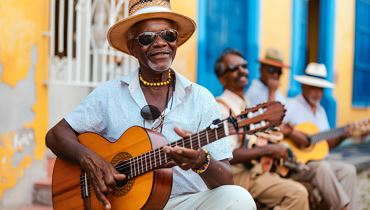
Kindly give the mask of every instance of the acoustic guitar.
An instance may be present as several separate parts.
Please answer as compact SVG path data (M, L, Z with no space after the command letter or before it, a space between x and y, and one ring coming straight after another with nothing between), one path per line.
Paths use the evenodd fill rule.
M283 158L278 159L268 156L262 156L257 160L253 160L252 163L259 161L261 165L264 172L269 171L274 171L282 177L288 177L291 173L301 171L307 171L310 169L307 165L299 163L296 159L291 149L288 147L287 149L288 157L285 161ZM283 139L284 135L278 130L272 130L262 133L258 133L254 136L247 139L246 138L244 144L248 149L259 146L264 146L268 144L278 144L283 143ZM246 165L247 169L249 166L247 163Z
M307 122L308 123L303 123L296 126L293 128L295 129L309 135L308 138L310 141L310 146L302 149L296 146L292 140L288 139L283 139L289 146L289 147L293 152L295 156L297 161L304 164L312 160L322 160L328 155L329 151L329 146L326 140L329 139L338 137L342 135L346 132L348 125L333 129L327 131L319 132L319 128L313 123ZM360 136L370 132L370 118L353 123L354 126L351 132L352 136Z
M247 109L238 116L231 116L221 121L213 123L209 128L177 141L169 144L162 135L153 131L137 126L132 127L125 131L122 135L116 142L112 142L97 134L93 133L86 133L79 135L78 139L80 143L92 150L114 165L118 172L125 174L127 178L124 182L117 182L115 189L107 197L111 203L113 210L122 209L128 210L135 209L162 209L168 201L171 192L172 182L172 169L162 167L171 160L162 149L164 145L178 146L195 149L202 147L226 136L236 134L250 134L258 131L262 131L280 124L285 113L283 105L278 102L267 102ZM52 180L52 192L53 208L56 210L86 209L103 210L103 205L100 204L93 191L89 178L84 171L81 170L79 166L70 162L57 158L54 166Z

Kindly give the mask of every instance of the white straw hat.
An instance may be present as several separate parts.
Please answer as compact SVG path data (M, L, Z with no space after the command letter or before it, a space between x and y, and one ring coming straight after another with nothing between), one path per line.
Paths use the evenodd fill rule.
M130 54L128 47L128 33L130 28L138 22L150 19L167 19L175 22L178 26L177 30L179 34L178 39L178 46L179 46L186 42L191 36L195 30L196 26L195 22L190 18L181 14L177 13L171 11L170 4L170 0L129 0L129 16L112 25L108 31L107 38L109 42L112 47L125 53Z
M305 75L296 76L294 77L296 81L300 82L302 84L318 87L325 88L333 88L333 83L329 82L326 78L327 74L327 72L326 68L324 64L313 63L309 63L305 70Z

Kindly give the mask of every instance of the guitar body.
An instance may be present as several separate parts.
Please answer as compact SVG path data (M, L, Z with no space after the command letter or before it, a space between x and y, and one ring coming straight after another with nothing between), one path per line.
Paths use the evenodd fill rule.
M305 164L311 160L321 160L325 158L328 155L329 151L329 146L327 141L321 141L317 143L313 144L306 148L302 149L298 147L289 139L284 139L284 142L288 144L290 149L292 150L298 162ZM311 123L303 123L294 127L294 129L298 130L305 133L309 135L314 134L319 132L319 129L315 124Z
M120 173L124 173L129 178L124 181L117 182L115 187L112 192L106 195L112 206L112 210L162 209L166 204L170 196L172 185L172 169L168 168L160 168L171 161L171 156L168 156L162 149L158 149L165 145L173 147L178 146L195 150L229 135L245 133L251 134L260 131L279 125L284 117L285 110L282 104L278 102L267 102L247 109L237 116L230 116L222 121L213 123L209 128L169 144L161 134L136 126L130 128L114 143L95 133L87 133L81 134L78 138L79 142L96 153L114 166ZM103 206L98 201L86 173L82 171L78 165L58 158L54 167L52 181L52 194L53 206L55 210L74 209L83 209L104 210ZM251 124L256 125L251 128Z
M127 180L119 186L115 188L114 192L107 196L112 206L112 210L123 209L160 209L164 207L170 195L172 186L172 169L165 168L153 170L129 180ZM129 129L114 143L95 133L86 133L82 134L78 137L81 144L89 148L108 161L115 165L133 157L135 157L159 147L167 143L163 136L140 127L134 126ZM82 172L79 166L61 159L57 158L53 171L52 184L53 207L55 210L70 209L84 209L84 202L81 196L80 177ZM98 201L92 186L90 186L90 197L84 200L91 205L91 209L98 210L105 208Z

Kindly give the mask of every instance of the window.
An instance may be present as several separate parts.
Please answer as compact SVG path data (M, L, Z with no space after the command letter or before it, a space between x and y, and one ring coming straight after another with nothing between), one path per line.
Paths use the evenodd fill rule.
M352 100L352 105L355 107L364 108L370 106L370 87L369 83L370 79L370 23L370 0L357 0L356 3L355 31L355 42L354 65L353 87Z

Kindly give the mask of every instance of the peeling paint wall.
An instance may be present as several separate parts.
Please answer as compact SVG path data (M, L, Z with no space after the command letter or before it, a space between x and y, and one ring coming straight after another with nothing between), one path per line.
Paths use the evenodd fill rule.
M19 189L33 189L20 184L25 179L29 179L28 173L36 174L40 174L40 178L44 172L36 173L32 172L34 166L39 165L43 158L46 150L44 139L47 127L47 94L46 87L43 83L47 77L48 53L48 39L44 34L48 31L49 17L49 1L41 0L0 0L0 26L1 30L0 37L0 167L0 204L24 202L22 195L15 197L10 195ZM31 191L22 193L32 195ZM25 184L31 185L30 181ZM37 175L33 176L37 180Z

